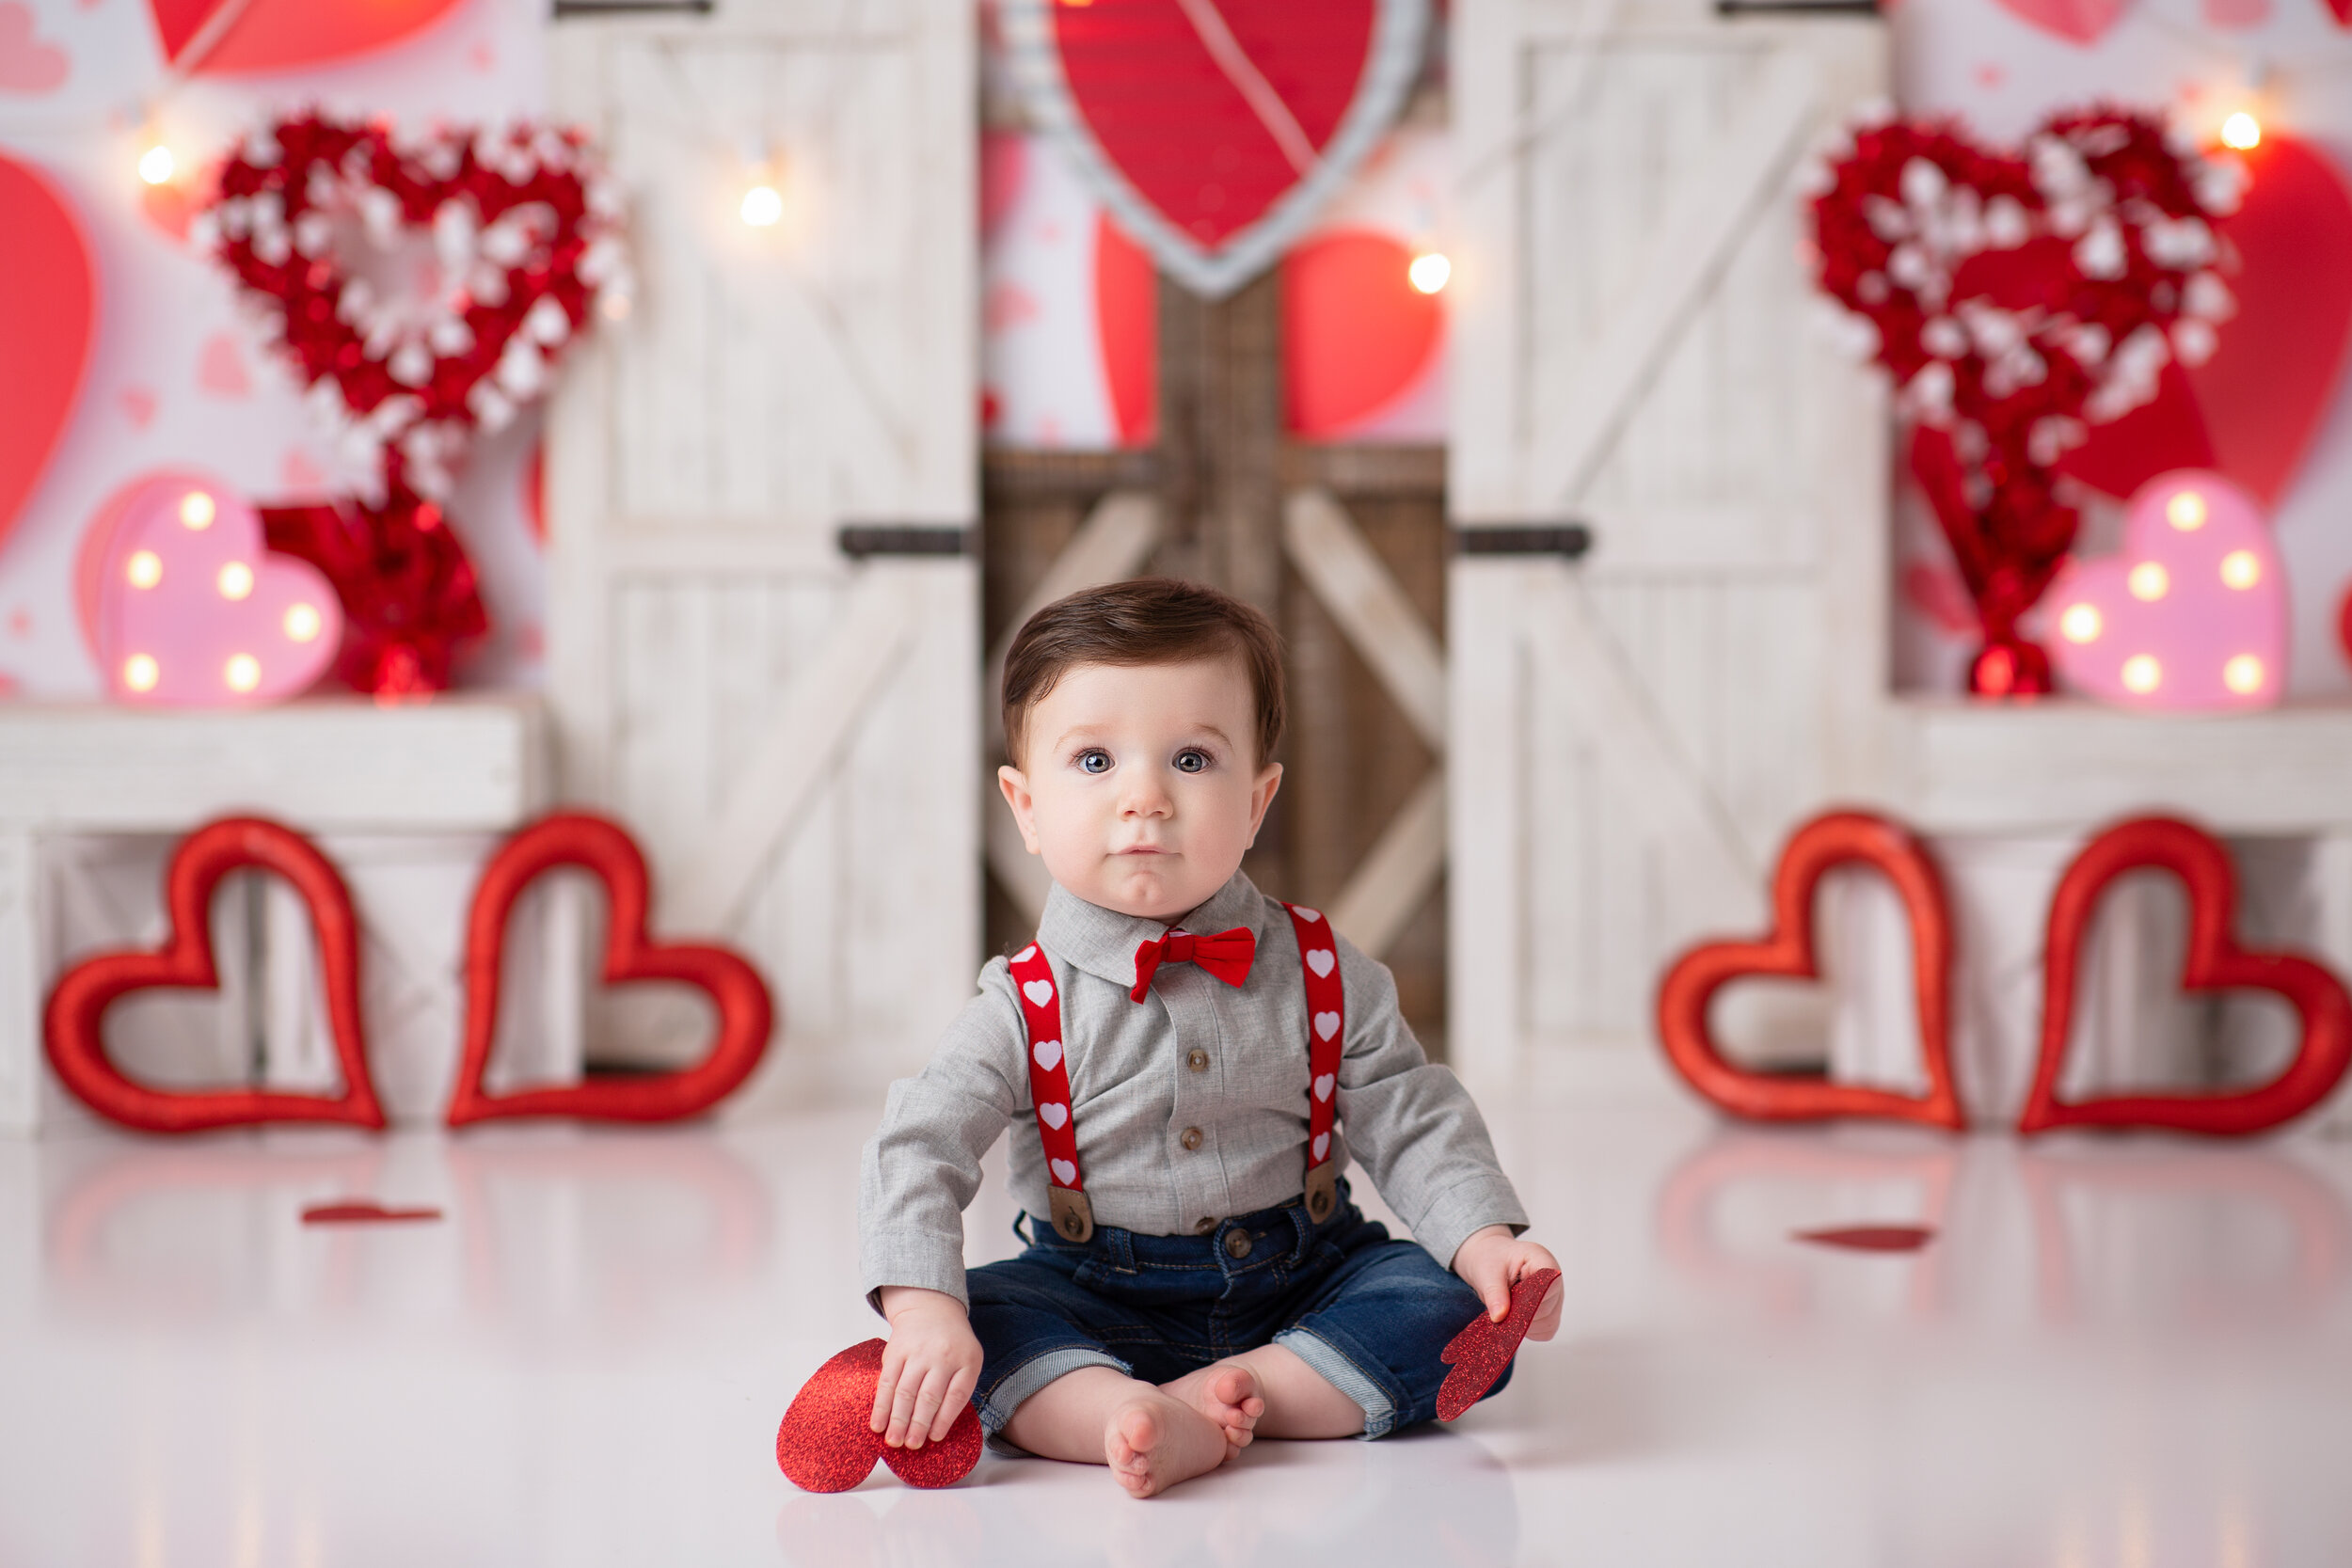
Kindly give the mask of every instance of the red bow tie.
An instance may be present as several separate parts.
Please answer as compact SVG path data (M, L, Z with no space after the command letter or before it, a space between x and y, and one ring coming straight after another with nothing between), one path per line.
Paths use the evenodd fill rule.
M1235 927L1214 935L1197 936L1178 929L1140 942L1136 955L1136 982L1130 995L1136 1004L1144 1001L1158 967L1164 962L1191 962L1236 989L1245 983L1255 956L1255 934L1246 927Z

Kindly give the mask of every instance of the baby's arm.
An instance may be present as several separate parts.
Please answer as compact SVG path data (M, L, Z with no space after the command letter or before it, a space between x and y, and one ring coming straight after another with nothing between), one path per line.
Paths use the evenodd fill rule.
M982 1365L982 1350L969 1324L967 1308L952 1295L918 1287L892 1286L880 1290L882 1308L891 1326L869 1426L890 1446L920 1449L926 1441L943 1441L975 1388Z

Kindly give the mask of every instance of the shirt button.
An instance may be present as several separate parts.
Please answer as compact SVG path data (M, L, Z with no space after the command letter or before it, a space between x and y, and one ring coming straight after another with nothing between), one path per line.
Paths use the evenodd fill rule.
M1224 1243L1224 1249L1231 1258L1236 1260L1245 1259L1250 1254L1253 1245L1251 1238L1246 1230L1238 1228L1227 1234Z
M1219 1222L1215 1216L1204 1216L1196 1223L1195 1229L1197 1234L1207 1235L1216 1229Z
M1203 1140L1202 1131L1196 1126L1184 1130L1180 1138L1180 1142L1187 1151L1198 1150Z
M1205 1071L1209 1064L1208 1054L1203 1049L1194 1048L1187 1054L1187 1064L1191 1070L1198 1072Z

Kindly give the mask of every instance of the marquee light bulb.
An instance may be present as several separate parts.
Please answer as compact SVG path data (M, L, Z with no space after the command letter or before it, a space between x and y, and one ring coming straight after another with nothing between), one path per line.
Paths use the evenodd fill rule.
M289 640L300 643L310 642L319 636L323 628L322 617L316 608L307 603L298 603L287 609L283 620L283 629Z
M1408 265L1408 277L1413 289L1424 294L1436 294L1445 287L1450 278L1451 269L1450 260L1442 253L1432 251L1416 255Z
M2262 573L2259 559L2252 550L2239 549L2225 555L2219 565L2219 575L2224 585L2234 590L2249 590L2260 581Z
M771 227L781 220L784 209L783 197L774 185L763 182L751 186L742 197L739 211L740 219L748 226L758 228Z
M2096 607L2087 603L2079 603L2067 608L2060 619L2061 633L2069 641L2078 644L2086 644L2097 640L2103 628L2102 617Z
M163 566L160 559L153 551L140 550L132 555L126 564L126 578L133 587L144 590L152 588L159 583L163 573Z
M261 670L258 660L252 655L240 653L230 657L224 665L224 680L230 689L240 693L246 693L255 689L260 683Z
M156 660L151 656L142 654L132 656L126 659L122 668L122 678L124 686L133 691L145 692L152 689L157 684L160 672Z
M2169 575L2161 563L2154 562L2142 562L2131 569L2126 580L2128 589L2133 596L2145 602L2153 602L2162 599L2169 589Z
M2229 659L2224 666L2223 682L2233 691L2241 695L2251 695L2259 691L2263 684L2265 673L2262 659L2250 654L2241 654Z
M2220 139L2226 147L2241 151L2252 150L2260 145L2263 133L2260 122L2251 113L2242 110L2226 117L2220 131Z
M2207 515L2207 505L2201 494L2193 490L2185 490L2174 495L2166 503L2166 515L2169 522L2179 531L2193 531L2203 524Z
M222 566L215 582L223 598L239 602L250 594L254 586L254 575L250 567L242 562L233 562Z
M2161 683L2162 672L2160 662L2153 655L2141 654L2126 659L2122 667L2121 674L2123 686L2134 693L2144 695L2153 692Z
M180 517L184 527L192 531L200 531L211 525L217 514L216 504L212 497L201 491L191 491L184 497L180 509Z
M147 148L137 160L137 172L143 182L151 186L161 186L170 182L176 171L176 158L169 147L159 142Z

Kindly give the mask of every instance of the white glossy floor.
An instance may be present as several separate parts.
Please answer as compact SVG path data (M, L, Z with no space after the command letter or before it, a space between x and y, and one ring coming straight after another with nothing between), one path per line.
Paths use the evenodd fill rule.
M957 1490L916 1494L882 1470L848 1496L802 1496L773 1467L773 1429L798 1384L826 1354L875 1331L852 1283L854 1156L868 1117L837 1113L771 1127L661 1133L498 1131L469 1136L218 1138L174 1144L100 1135L0 1148L0 1565L691 1564L1458 1564L2026 1565L2069 1568L2344 1564L2352 1549L2352 1145L2306 1138L2219 1148L2154 1139L2018 1147L2006 1138L1737 1132L1679 1111L1528 1108L1497 1117L1507 1158L1569 1275L1566 1332L1523 1354L1515 1386L1452 1428L1380 1444L1258 1445L1236 1465L1154 1502L1131 1502L1092 1469L991 1457ZM1940 1234L1915 1255L1849 1254L1791 1241L1792 1229L1864 1222L1927 1223ZM333 1229L300 1224L305 1204L354 1196L441 1208L440 1223ZM976 1257L1010 1250L999 1194L975 1214Z

